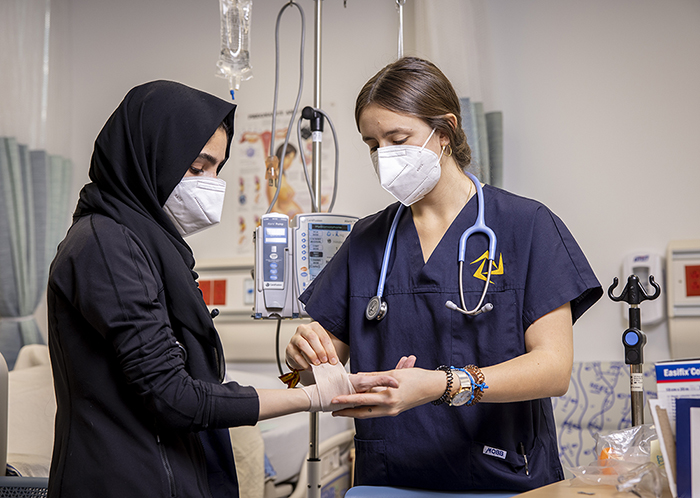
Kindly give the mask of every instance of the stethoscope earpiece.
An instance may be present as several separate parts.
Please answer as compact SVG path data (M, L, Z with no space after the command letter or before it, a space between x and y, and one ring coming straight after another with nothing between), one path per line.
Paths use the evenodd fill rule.
M456 311L468 316L476 316L480 314L485 313L492 310L494 306L492 303L486 303L481 307L477 309L470 311L459 307L453 302L448 300L445 304L446 307L451 310Z
M387 303L377 296L375 296L370 299L366 308L365 315L368 320L375 320L380 321L385 315L387 311Z
M455 311L459 311L460 308L454 303L450 300L448 300L445 304L446 307L451 310Z

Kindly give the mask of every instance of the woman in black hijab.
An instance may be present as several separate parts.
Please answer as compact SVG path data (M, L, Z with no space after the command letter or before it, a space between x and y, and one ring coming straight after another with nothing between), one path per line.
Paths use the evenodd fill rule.
M216 199L223 199L223 181L215 178L227 158L233 132L234 104L174 82L156 81L133 88L106 123L96 140L89 173L90 181L81 192L72 225L51 266L48 289L49 341L57 403L55 439L49 482L49 497L84 497L208 497L239 496L228 427L254 424L261 419L310 409L309 396L297 389L264 391L223 381L225 370L222 346L197 284L192 252L182 236L218 221ZM379 385L395 386L395 381L386 376L351 377L358 392ZM204 198L215 202L196 214L186 199L189 191L200 188Z

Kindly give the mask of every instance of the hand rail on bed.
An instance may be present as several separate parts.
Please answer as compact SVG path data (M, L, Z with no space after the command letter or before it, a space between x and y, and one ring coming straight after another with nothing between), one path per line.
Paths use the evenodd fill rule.
M20 477L0 476L0 496L4 498L43 498L47 497L48 491L48 478L34 477Z

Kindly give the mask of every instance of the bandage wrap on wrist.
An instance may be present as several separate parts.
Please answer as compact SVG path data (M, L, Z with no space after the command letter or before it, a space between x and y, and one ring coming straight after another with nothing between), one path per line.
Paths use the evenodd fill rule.
M310 400L310 405L309 412L315 412L322 411L327 412L340 410L351 406L352 405L331 404L331 400L336 397L342 395L355 394L355 390L343 365L339 363L334 365L329 363L323 363L319 365L312 365L312 370L314 377L316 383L306 386L302 388Z

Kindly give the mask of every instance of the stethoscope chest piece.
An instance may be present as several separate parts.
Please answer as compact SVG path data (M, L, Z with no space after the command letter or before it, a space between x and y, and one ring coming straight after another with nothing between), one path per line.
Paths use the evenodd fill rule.
M377 296L373 296L370 300L367 305L365 312L365 315L368 320L375 320L379 321L386 315L387 309L387 303Z

